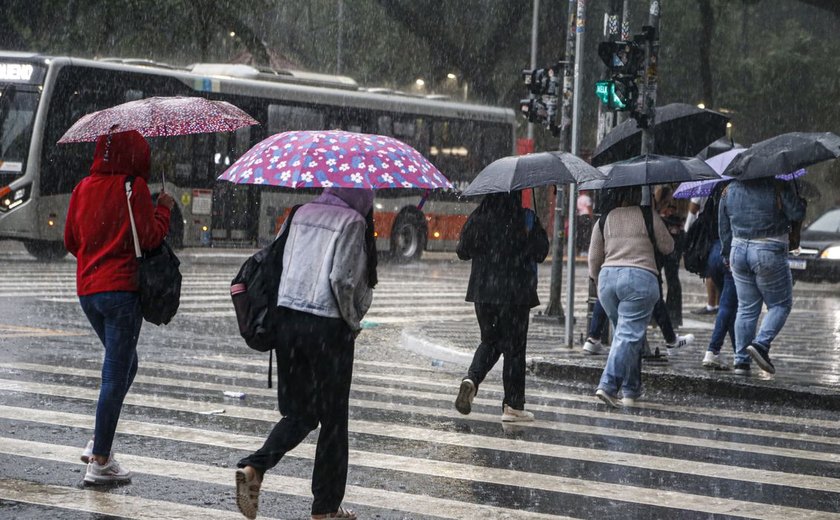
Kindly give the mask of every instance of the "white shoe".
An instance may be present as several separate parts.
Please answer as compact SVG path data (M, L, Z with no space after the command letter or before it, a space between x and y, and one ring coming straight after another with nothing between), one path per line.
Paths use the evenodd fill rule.
M704 356L702 363L703 367L718 369L727 369L728 367L721 359L720 353L716 353L707 350Z
M503 413L501 419L504 422L529 422L534 421L534 414L528 411L524 410L519 410L512 408L507 405L503 405Z
M620 402L618 398L610 395L604 390L600 388L596 390L595 396L599 398L602 401L609 406L613 408L618 408Z
M623 397L621 401L622 406L627 407L631 407L635 406L637 399L628 397Z
M678 335L676 339L673 343L666 343L666 348L669 355L672 351L672 350L684 347L692 343L695 338L694 334L687 334L685 335Z
M94 440L90 439L86 445L81 456L80 455L80 460L84 463L89 463L92 458L93 454L92 449L93 451Z
M587 353L591 355L596 355L600 354L604 351L604 347L600 340L591 338L587 338L587 339L582 348Z
M131 472L120 465L112 454L107 464L101 465L91 458L87 466L86 473L84 477L84 482L92 484L107 484L130 481L131 477Z

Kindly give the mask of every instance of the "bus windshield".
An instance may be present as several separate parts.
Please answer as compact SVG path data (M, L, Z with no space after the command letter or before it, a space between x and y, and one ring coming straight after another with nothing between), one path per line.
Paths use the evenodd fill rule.
M9 184L13 180L23 174L28 153L39 96L37 92L22 89L14 84L0 85L0 186Z

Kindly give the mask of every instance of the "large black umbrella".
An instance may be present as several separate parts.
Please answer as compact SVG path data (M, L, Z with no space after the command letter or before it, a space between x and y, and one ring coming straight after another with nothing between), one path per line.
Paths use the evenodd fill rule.
M471 196L499 192L507 192L548 185L578 183L604 178L603 174L596 168L571 153L553 151L506 157L497 160L485 167L463 192L464 196Z
M710 144L696 155L696 157L703 160L707 160L713 157L733 149L744 148L744 147L728 137L723 137L718 139Z
M683 103L674 103L655 108L655 119L654 134L655 146L651 153L676 156L695 156L711 143L725 135L728 117L720 113ZM592 157L592 165L599 166L631 158L640 154L641 148L642 129L638 128L636 121L630 119L614 127L598 145Z
M581 184L580 189L600 189L673 183L717 179L721 177L710 166L700 159L654 155L641 155L628 160L617 162L597 168L607 175L607 179L592 181Z
M723 172L723 175L733 176L740 181L774 176L795 171L820 162L840 157L840 136L830 132L816 133L793 132L779 135L752 145L734 159Z

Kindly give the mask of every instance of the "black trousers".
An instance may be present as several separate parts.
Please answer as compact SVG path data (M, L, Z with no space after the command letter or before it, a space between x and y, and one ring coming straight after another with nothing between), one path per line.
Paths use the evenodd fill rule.
M282 418L274 427L262 447L257 451L239 461L238 467L253 466L260 474L277 465L283 456L298 445L320 424L312 478L312 491L314 499L311 511L313 515L336 512L344 497L348 467L348 411L354 352L354 334L342 319L320 317L307 313L281 308L277 315L282 324L277 332L278 402Z
M476 303L475 309L481 333L481 342L476 351L467 376L476 385L476 389L496 363L500 356L504 355L503 368L504 404L519 410L525 409L525 374L526 364L525 360L530 311L529 305L488 304Z

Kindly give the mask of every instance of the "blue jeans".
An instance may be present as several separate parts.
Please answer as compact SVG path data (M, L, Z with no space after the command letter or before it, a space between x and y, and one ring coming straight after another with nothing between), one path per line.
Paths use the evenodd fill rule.
M734 281L731 271L725 264L721 255L721 245L720 240L716 240L713 244L707 261L706 276L712 279L720 294L719 309L716 317L714 329L707 350L720 354L727 332L729 335L734 348L736 344L734 325L737 312L738 299ZM740 360L736 357L735 363L749 363L749 357L745 360Z
M733 239L730 262L737 292L738 308L735 324L736 346L735 363L750 362L746 349L751 343L767 351L770 347L772 342L781 330L792 308L792 278L788 262L788 242L760 240ZM769 309L761 324L760 330L756 333L757 324L763 304Z
M605 267L599 275L599 299L615 328L611 349L598 387L614 397L620 388L624 397L635 398L641 394L641 359L643 340L654 306L660 297L658 281L654 274L644 269L633 267Z
M124 399L134 379L138 365L136 347L142 322L142 317L138 292L103 292L80 297L81 306L92 326L105 348L105 352L101 375L102 380L96 413L93 454L105 457L110 456L114 436Z

